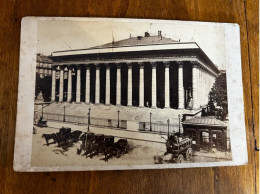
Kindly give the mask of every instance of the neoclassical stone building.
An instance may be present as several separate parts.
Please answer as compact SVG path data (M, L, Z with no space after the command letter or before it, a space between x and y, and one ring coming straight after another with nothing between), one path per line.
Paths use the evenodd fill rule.
M45 56L41 54L37 54L36 61L36 73L40 75L40 77L42 77L52 75L52 60L47 56Z
M158 31L158 35L151 36L147 31L144 36L130 37L126 39L86 49L70 50L59 51L53 52L51 58L53 62L52 79L52 93L51 100L61 102L89 103L124 106L132 106L158 108L163 108L184 109L193 103L193 109L198 109L203 105L207 104L209 92L219 72L218 69L203 51L196 42L180 42L162 36L161 31Z

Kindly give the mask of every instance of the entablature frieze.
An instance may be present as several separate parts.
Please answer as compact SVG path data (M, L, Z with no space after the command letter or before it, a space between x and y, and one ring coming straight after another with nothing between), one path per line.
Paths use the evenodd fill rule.
M139 64L141 66L145 64L143 63L149 63L153 66L151 67L155 67L160 64L158 63L162 63L167 66L166 67L170 66L177 65L181 67L185 66L185 64L191 63L193 67L200 68L204 70L212 75L216 77L218 75L213 70L208 67L194 56L195 57L182 57L184 56L176 58L177 57L169 57L165 58L165 57L144 58L138 58L140 59L132 58L134 59L129 58L124 60L123 59L113 60L104 60L86 61L82 62L78 61L73 61L55 62L53 66L65 66L70 67L68 66L73 66L79 69L81 65L87 66L87 67L92 65L97 66L101 64L108 65L112 64L116 64L117 67L122 65L120 64L127 64L127 66L131 65L135 63Z

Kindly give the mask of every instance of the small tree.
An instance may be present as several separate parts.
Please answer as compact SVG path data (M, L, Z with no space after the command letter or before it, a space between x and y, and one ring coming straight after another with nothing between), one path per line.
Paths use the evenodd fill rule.
M223 109L223 110L220 114L221 120L223 120L225 119L227 114L228 114L227 97L227 91L226 78L226 74L227 73L223 72L216 78L216 80L211 90L210 95L212 100L217 103L217 105L222 107Z

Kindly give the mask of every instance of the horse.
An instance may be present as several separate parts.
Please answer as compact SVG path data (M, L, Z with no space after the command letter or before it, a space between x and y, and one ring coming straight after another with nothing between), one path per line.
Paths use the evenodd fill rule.
M76 130L70 133L70 138L75 142L79 141L79 138L82 133L82 131L78 130Z
M47 146L49 146L49 142L47 142L51 139L53 139L54 143L56 143L57 139L57 135L54 133L50 134L42 134L42 138L45 138Z
M82 133L82 131L77 130L75 131L63 133L65 132L63 131L56 133L57 140L58 144L58 146L61 146L67 144L67 145L79 141L79 138Z

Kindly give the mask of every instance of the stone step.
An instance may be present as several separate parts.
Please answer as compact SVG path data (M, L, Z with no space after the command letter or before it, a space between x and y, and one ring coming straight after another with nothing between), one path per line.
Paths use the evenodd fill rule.
M65 114L68 115L87 116L90 108L91 108L90 115L91 113L91 117L101 118L118 119L118 110L120 111L119 114L120 120L130 120L135 121L150 122L150 113L152 113L151 118L152 122L165 123L166 125L168 118L171 124L178 124L179 120L178 115L181 114L194 114L196 111L181 109L183 110L169 109L161 109L159 108L153 109L145 107L143 108L135 107L119 106L111 105L109 106L101 104L97 105L96 104L74 103L70 103L65 102L61 103L53 103L48 106L44 108L44 113L64 114L64 105L65 107Z

